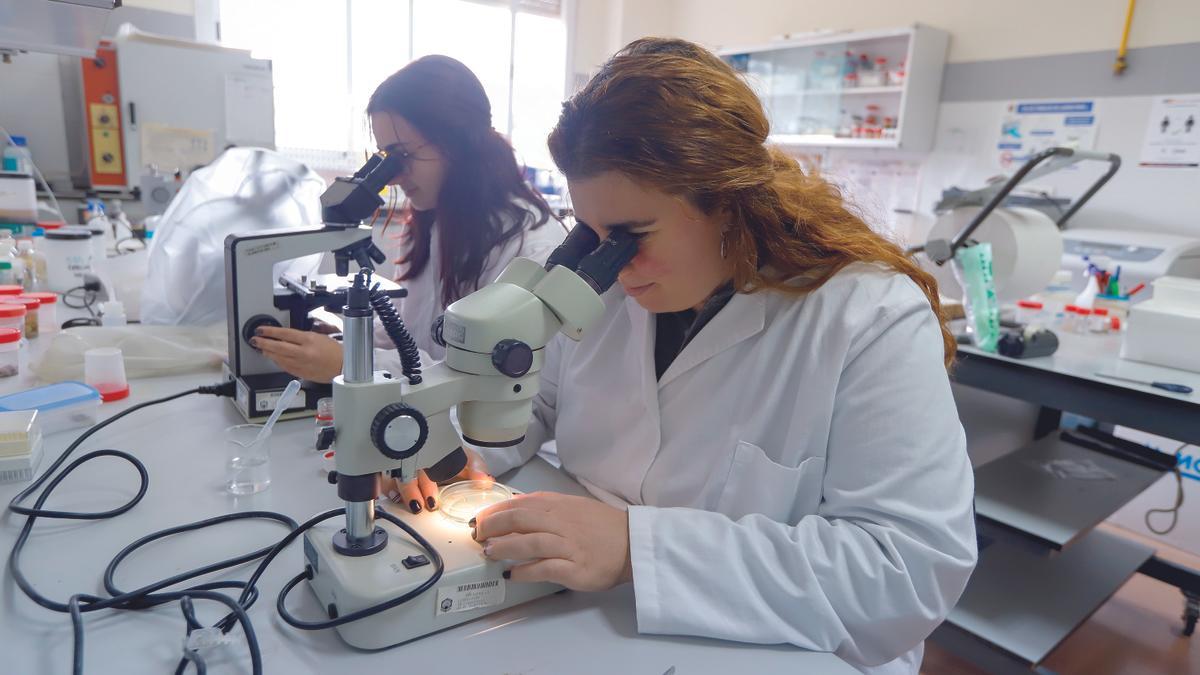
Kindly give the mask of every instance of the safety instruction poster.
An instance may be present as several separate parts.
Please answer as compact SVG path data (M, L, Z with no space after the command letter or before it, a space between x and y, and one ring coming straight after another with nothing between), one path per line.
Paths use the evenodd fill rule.
M1149 117L1147 130L1140 158L1139 167L1200 168L1200 94L1188 96L1159 97L1154 101Z
M1052 147L1065 147L1084 150L1094 149L1098 123L1098 115L1094 100L1076 100L1072 101L1036 101L1007 103L1002 120L997 146L997 159L1001 170L1010 171L1018 167L1039 152Z

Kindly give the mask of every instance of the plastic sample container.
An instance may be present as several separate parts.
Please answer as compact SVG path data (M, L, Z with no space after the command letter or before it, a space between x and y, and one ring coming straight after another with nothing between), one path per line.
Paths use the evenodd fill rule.
M23 296L16 297L0 297L0 303L4 304L19 305L24 306L26 310L24 326L24 338L29 339L37 337L39 333L39 310L41 303L39 300Z
M46 232L42 246L42 251L46 258L47 266L47 283L49 290L64 293L83 285L83 276L93 272L93 253L91 241L92 234L85 229L61 228L58 230Z
M19 356L21 332L13 328L0 328L0 378L11 377L19 374Z
M129 387L126 377L122 353L120 348L92 348L84 352L85 383L99 391L104 402L110 402L126 398L129 394Z
M17 330L23 335L25 323L25 316L27 312L26 306L22 304L16 304L4 302L2 297L0 297L0 328L8 328Z
M0 397L0 412L18 410L38 410L43 434L50 434L67 430L92 426L96 423L101 401L100 392L78 381L65 381L35 388Z
M35 299L39 301L39 305L37 310L38 318L39 331L44 333L58 331L59 325L57 318L58 294L49 292L35 292L26 294L20 297Z

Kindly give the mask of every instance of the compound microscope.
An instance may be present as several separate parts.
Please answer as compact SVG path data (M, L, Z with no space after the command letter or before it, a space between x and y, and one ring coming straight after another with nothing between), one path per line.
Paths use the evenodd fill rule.
M270 414L291 377L249 344L257 329L266 325L308 330L312 325L309 312L320 307L336 312L344 305L351 260L364 270L384 261L384 255L371 241L371 228L361 223L385 203L378 193L402 170L403 156L380 153L372 156L352 177L339 177L321 196L323 226L316 227L268 230L249 235L230 235L224 242L229 357L225 365L225 379L236 381L235 406L248 422L263 421ZM280 264L297 258L330 251L334 254L336 274L296 278L287 274L277 275ZM320 397L328 395L328 387L307 382L284 418L310 415ZM381 281L388 297L402 297L406 291L390 281Z
M389 301L370 285L370 271L361 269L347 295L344 314L344 373L333 380L335 423L318 439L318 448L334 447L336 470L329 475L345 505L345 527L317 526L304 534L305 573L292 580L285 593L304 577L344 641L357 648L376 649L396 645L562 589L554 584L507 583L502 577L505 563L485 560L465 521L474 513L450 514L449 488L468 487L465 503L482 505L503 486L454 484L443 491L442 507L415 515L374 509L385 476L410 481L424 468L432 481L443 483L456 476L467 463L462 441L481 447L507 447L522 442L530 421L546 344L559 332L576 341L605 310L602 295L637 251L636 237L618 229L602 242L588 227L576 227L544 266L529 259L516 258L493 283L450 305L434 328L434 338L447 349L445 359L422 372L415 346ZM401 353L403 376L373 370L373 313L378 316ZM450 409L456 408L462 436L451 423Z

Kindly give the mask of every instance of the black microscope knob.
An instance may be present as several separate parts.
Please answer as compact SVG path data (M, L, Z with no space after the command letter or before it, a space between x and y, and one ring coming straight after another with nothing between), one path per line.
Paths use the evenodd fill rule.
M281 323L273 316L262 314L252 316L243 326L242 333L243 339L248 343L256 334L257 329L261 327L281 327Z
M431 337L434 343L442 347L447 346L443 334L443 329L445 317L444 314L437 317L431 327Z
M492 352L492 362L498 371L507 376L515 378L522 377L529 372L533 362L533 352L529 345L519 340L505 339L496 344Z
M372 441L382 454L392 459L402 460L412 456L424 445L428 437L428 425L424 416L416 409L402 403L393 403L381 409L373 419L370 430Z
M329 426L321 429L317 436L316 449L322 451L329 449L333 444L336 434L335 427Z

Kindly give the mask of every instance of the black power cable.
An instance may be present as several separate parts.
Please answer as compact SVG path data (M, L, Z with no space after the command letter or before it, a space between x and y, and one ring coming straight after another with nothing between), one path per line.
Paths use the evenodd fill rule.
M257 581L280 552L303 533L323 521L344 514L344 508L331 510L314 517L300 525L285 515L267 511L256 511L227 514L162 530L139 539L119 551L104 570L104 587L111 597L75 593L64 605L39 594L21 571L20 555L37 518L96 520L114 517L132 509L146 494L149 478L144 465L132 455L115 449L101 449L84 454L54 476L66 460L86 440L100 430L135 411L197 393L225 396L234 395L233 381L201 387L135 405L85 430L34 482L10 501L8 510L28 517L9 555L9 569L17 585L34 602L50 610L70 614L73 628L73 673L82 673L84 646L83 613L105 609L138 610L179 600L189 635L202 628L194 613L194 600L203 599L225 604L231 611L213 626L226 633L241 624L250 654L254 674L262 673L261 654L254 629L246 612L258 598ZM138 549L156 540L226 522L251 518L270 519L287 525L292 530L274 545L161 580L132 591L121 591L113 581L119 564ZM42 509L54 489L75 469L93 459L106 456L118 457L132 464L141 477L138 492L128 503L104 512L76 512ZM289 625L309 631L330 628L381 613L411 600L438 583L444 572L444 561L434 547L406 523L382 510L376 513L403 530L428 552L435 571L422 585L398 597L329 621L313 622L296 619L285 608L286 595L302 580L312 578L311 566L286 584L276 601L279 614ZM197 577L258 559L263 558L248 581L208 582L177 591L161 590ZM206 663L199 653L188 646L174 672L181 675L191 663L200 675L206 673ZM32 508L18 505L46 482ZM242 589L236 602L218 589Z

